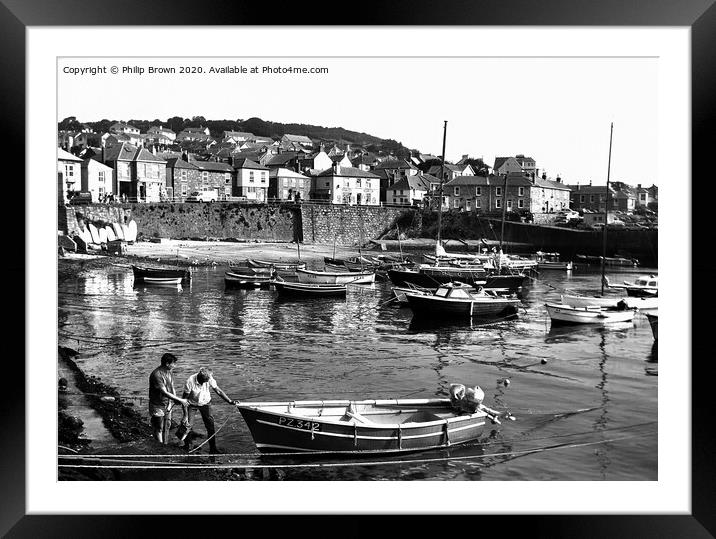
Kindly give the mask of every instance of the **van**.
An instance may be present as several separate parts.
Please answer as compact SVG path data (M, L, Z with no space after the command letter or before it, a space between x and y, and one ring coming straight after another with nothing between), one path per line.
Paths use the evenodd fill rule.
M185 200L187 202L215 202L217 199L217 194L215 190L211 189L204 189L201 191L195 191L191 193Z

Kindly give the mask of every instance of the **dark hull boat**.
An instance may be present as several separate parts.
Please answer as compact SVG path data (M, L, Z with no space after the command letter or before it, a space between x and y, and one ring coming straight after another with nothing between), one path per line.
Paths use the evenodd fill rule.
M645 313L648 320L655 340L658 340L658 313Z
M132 268L135 282L144 282L154 284L158 283L165 284L178 284L182 282L189 282L191 277L189 269L158 268L132 265ZM179 283L176 282L176 279L180 279Z
M495 294L488 294L482 290L476 291L468 285L456 282L442 285L436 289L434 293L429 294L422 291L411 292L407 291L403 292L411 309L416 316L431 317L461 317L465 318L478 317L496 317L513 315L517 313L517 309L521 303L519 299L512 297L502 297Z
M257 448L263 452L320 452L353 454L360 453L396 453L441 448L477 440L486 429L486 424L499 423L495 412L480 404L473 413L460 411L447 399L401 399L395 400L372 400L350 401L345 400L239 403L238 407L251 432Z
M280 280L273 283L280 296L303 297L322 297L345 296L347 292L347 288L345 284L319 284L303 283L280 281Z

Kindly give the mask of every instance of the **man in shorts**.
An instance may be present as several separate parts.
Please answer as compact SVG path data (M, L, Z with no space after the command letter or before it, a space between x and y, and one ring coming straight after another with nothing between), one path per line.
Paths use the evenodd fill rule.
M161 359L161 365L152 371L149 378L149 407L150 419L153 431L153 437L158 441L162 443L167 443L164 436L165 428L165 423L169 418L168 413L175 402L180 404L186 409L188 403L186 399L178 397L175 393L172 372L177 361L177 357L170 353L165 353Z
M177 430L176 435L182 443L190 432L195 411L199 411L207 431L207 436L211 453L215 454L223 452L216 447L214 420L210 405L212 388L225 402L234 405L238 403L228 397L218 385L210 369L203 367L196 373L191 375L187 380L184 387L182 397L188 401L189 406L185 408L181 426ZM185 447L189 450L188 443Z

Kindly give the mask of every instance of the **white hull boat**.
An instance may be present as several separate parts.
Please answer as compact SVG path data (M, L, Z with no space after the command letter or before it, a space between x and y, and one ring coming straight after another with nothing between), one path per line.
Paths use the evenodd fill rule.
M550 304L545 304L552 323L571 324L587 324L606 325L614 323L632 322L636 311L629 308L618 308L595 306L578 307L562 304Z
M299 283L314 284L337 284L341 285L350 284L370 284L375 282L375 272L334 272L316 271L301 269L297 269L296 273Z
M570 294L564 294L560 296L562 304L574 307L581 308L592 306L607 307L617 307L621 301L629 308L635 308L641 310L658 309L658 297L633 297L629 296L625 297L603 296L585 296Z

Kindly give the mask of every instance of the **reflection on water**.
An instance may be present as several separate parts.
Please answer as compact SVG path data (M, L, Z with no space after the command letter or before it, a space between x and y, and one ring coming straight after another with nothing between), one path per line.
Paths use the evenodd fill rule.
M134 285L131 270L113 268L62 284L59 293L59 344L81 349L80 367L119 388L123 394L146 395L146 379L164 352L171 351L181 358L174 374L178 385L203 364L213 369L220 386L233 398L244 400L276 400L342 398L446 397L450 383L482 386L488 406L512 412L518 421L505 421L487 433L482 443L397 457L390 464L329 467L321 470L287 469L270 479L316 479L655 480L657 476L656 432L634 430L636 425L652 425L657 419L657 349L646 317L638 315L633 322L604 328L585 326L552 327L543 303L558 301L565 288L583 292L599 290L599 273L546 272L525 289L518 314L507 319L439 320L413 319L411 310L391 303L390 282L349 286L346 298L283 299L271 288L253 289L225 288L222 269L199 269L188 286ZM217 425L228 422L218 437L223 448L263 463L267 457L257 456L251 435L237 412L216 398L215 415Z

